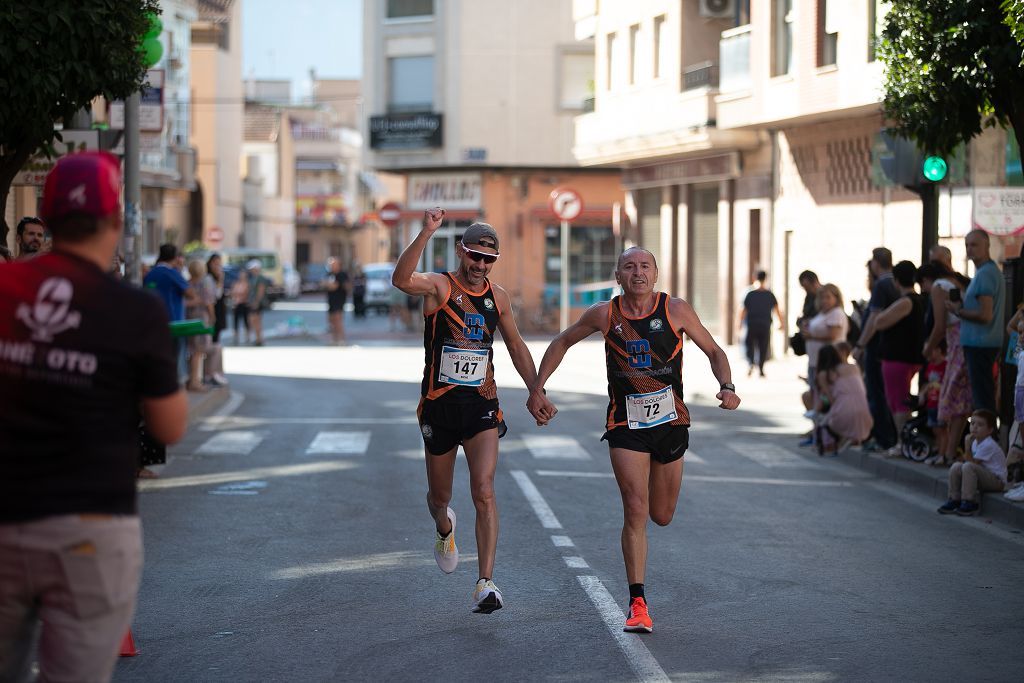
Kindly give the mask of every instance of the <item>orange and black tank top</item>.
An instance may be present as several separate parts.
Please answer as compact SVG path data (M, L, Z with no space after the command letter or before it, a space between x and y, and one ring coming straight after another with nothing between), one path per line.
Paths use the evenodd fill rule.
M494 333L501 315L488 279L481 291L476 292L463 288L451 273L444 273L450 284L450 292L447 299L435 310L425 315L424 343L425 353L425 368L421 394L427 400L436 400L443 397L447 400L467 401L479 398L492 399L497 397L492 365Z
M609 326L605 335L605 348L609 394L607 429L623 426L633 429L643 429L664 424L690 425L689 414L683 400L682 371L682 339L671 323L668 313L669 296L659 291L656 295L654 308L641 318L630 318L622 312L619 295L609 302Z

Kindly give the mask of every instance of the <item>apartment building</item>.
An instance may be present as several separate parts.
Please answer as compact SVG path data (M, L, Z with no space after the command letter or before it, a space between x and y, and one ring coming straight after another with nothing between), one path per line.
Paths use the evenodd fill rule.
M653 251L660 260L663 286L690 301L713 332L731 343L737 339L737 310L756 270L764 269L792 324L804 296L795 279L803 269L814 269L824 281L837 283L848 300L866 297L866 263L874 246L889 246L897 259L921 260L922 211L919 197L887 180L878 162L881 152L883 65L874 57L887 3L877 0L653 0L646 2L576 0L573 10L576 35L595 43L595 108L577 117L575 155L586 166L621 165L630 229L627 239ZM982 136L970 145L968 166L940 191L940 239L962 255L961 237L971 226L971 184L1000 184L1006 136L1000 131Z
M550 194L557 188L571 188L583 198L583 211L571 222L569 251L570 301L577 315L593 298L610 293L610 279L621 243L616 234L616 209L622 202L618 168L581 168L573 153L573 119L591 104L594 56L593 41L578 41L573 33L571 0L365 0L364 5L364 129L368 146L367 167L405 177L407 201L401 206L394 255L418 232L424 209L439 205L448 209L448 221L434 237L421 266L435 271L454 268L455 245L465 227L479 219L493 224L502 236L501 255L493 270L493 278L507 288L522 309L520 316L525 327L550 328L557 323L561 272L560 222L550 209Z

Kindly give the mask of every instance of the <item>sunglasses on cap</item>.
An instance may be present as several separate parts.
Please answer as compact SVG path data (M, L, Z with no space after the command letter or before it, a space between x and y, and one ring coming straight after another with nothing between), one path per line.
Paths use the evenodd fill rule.
M476 262L482 261L487 264L493 264L498 258L499 254L485 253L471 249L463 245L463 248L469 258Z

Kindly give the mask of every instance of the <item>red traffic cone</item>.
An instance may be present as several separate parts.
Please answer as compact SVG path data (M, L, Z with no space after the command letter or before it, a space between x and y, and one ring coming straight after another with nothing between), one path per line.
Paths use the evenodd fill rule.
M137 648L130 629L126 633L122 641L120 649L120 657L132 657L136 656L140 653Z

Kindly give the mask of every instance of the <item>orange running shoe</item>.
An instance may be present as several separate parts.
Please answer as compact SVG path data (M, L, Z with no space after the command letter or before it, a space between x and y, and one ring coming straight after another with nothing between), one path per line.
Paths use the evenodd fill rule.
M623 631L630 632L642 632L651 633L653 630L653 623L648 611L647 603L643 597L637 597L631 599L629 607L629 614L625 622Z

